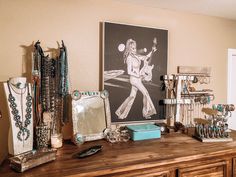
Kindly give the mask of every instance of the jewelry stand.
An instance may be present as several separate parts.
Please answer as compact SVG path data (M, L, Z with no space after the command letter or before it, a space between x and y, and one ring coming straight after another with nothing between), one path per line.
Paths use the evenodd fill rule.
M2 163L7 157L8 153L8 139L7 135L9 130L10 122L8 118L8 111L4 111L8 109L7 102L5 100L5 94L3 84L3 82L1 82L0 85L0 167Z
M8 144L9 154L14 155L18 155L32 150L33 148L33 116L32 105L31 86L30 84L26 82L26 78L24 77L17 77L13 78L10 78L7 82L3 84L6 97L6 101L8 106L8 112L10 120L10 127L8 137Z

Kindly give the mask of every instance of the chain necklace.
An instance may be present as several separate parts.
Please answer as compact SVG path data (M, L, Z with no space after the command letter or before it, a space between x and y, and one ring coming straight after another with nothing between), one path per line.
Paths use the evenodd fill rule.
M21 141L26 140L29 138L30 134L29 128L28 130L27 127L31 122L31 118L32 116L31 114L32 110L31 105L32 107L32 98L29 92L29 87L27 83L27 87L26 106L26 111L25 120L23 124L23 119L21 122L21 117L17 108L17 104L15 102L16 99L15 98L12 94L9 81L7 81L7 83L9 91L9 95L8 100L10 104L11 112L13 116L13 118L15 122L15 126L19 128L19 132L17 134L17 139ZM22 106L22 115L23 113L23 103ZM25 136L26 134L26 138ZM23 118L23 115L22 116Z

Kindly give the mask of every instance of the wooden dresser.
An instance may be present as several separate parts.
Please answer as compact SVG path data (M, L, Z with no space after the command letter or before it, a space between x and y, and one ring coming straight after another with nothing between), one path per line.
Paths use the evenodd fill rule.
M11 170L7 161L0 167L0 177L13 177L17 176L31 177L40 176L44 177L71 176L114 176L140 176L145 177L149 176L166 177L232 177L230 176L236 177L236 141L223 143L202 143L186 135L178 133L173 133L164 136L160 139L156 140L150 140L134 142L111 144L103 140L86 143L82 146L78 147L68 142L62 148L58 150L58 156L56 161L45 164L30 170L23 173L17 173ZM83 159L78 159L72 158L73 153L97 144L103 145L103 150L96 155ZM233 139L236 140L236 131L232 135Z

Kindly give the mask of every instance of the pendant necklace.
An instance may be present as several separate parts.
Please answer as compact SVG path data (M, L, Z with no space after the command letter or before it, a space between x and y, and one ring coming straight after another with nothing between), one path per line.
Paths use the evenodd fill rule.
M32 98L29 92L29 88L28 83L26 87L27 87L26 105L26 109L25 120L23 123L23 119L21 122L21 117L17 108L17 104L15 102L16 99L12 94L9 81L7 81L7 83L9 91L8 102L9 100L11 111L12 116L13 114L13 118L15 122L15 126L19 128L19 130L17 134L17 139L20 141L26 140L28 139L30 135L30 130L26 128L31 122L32 115L31 114L32 110L31 105L32 107ZM23 93L21 91L21 105L22 119L23 117L23 105L22 101L23 101L22 95ZM16 94L20 94L16 92L12 89Z

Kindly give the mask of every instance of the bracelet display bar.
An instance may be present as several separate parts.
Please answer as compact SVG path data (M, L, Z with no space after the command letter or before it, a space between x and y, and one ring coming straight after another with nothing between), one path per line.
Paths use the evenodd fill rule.
M233 141L233 139L229 137L230 138L201 138L197 136L193 136L193 137L202 142L210 142L208 143L213 142L229 142Z
M169 105L174 104L191 104L195 101L192 99L163 99L163 103L166 104L171 104Z
M172 75L164 75L163 78L163 80L174 80L172 79L176 80L180 80L179 79L183 80L187 80L191 81L194 80L194 76L182 75L174 75L176 76Z

